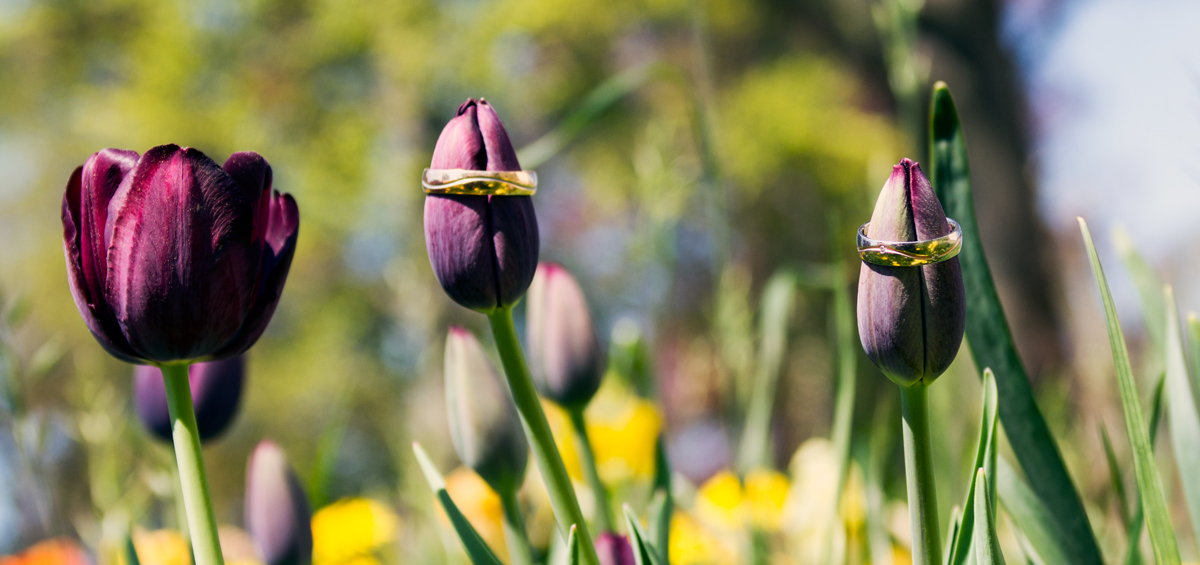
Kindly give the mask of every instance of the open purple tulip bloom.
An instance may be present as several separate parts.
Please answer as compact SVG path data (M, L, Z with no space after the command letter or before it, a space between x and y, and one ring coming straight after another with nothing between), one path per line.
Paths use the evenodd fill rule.
M272 441L264 440L252 452L247 469L245 495L245 524L247 532L253 541L262 563L266 565L311 565L313 546L310 509L304 490L288 462L282 449Z
M194 364L189 367L189 380L199 437L204 442L220 435L232 421L236 414L243 388L245 361L243 355L223 360ZM134 368L133 381L133 396L135 409L144 426L156 436L166 442L172 442L172 422L169 412L162 371L155 366L139 365Z
M884 266L863 262L860 272L857 310L860 339L869 358L892 380L903 387L920 383L929 384L946 370L955 357L961 343L965 327L965 292L958 258L952 258L946 261L918 266ZM946 216L929 182L916 162L904 158L894 169L878 198L866 235L874 239L897 242L920 241L943 237L951 232Z
M427 249L434 273L447 294L462 306L485 313L516 303L528 288L536 268L539 249L538 229L531 196L429 195L425 200L424 221ZM521 171L515 152L499 116L487 101L468 99L441 132L433 154L431 168L488 171Z
M95 153L73 173L64 193L62 215L69 284L79 312L98 341L111 354L130 363L165 363L222 359L242 354L257 341L269 322L282 291L295 248L299 219L298 208L291 196L272 191L272 169L262 157L252 152L234 153L221 167L197 150L163 144L139 156L136 152L108 149Z

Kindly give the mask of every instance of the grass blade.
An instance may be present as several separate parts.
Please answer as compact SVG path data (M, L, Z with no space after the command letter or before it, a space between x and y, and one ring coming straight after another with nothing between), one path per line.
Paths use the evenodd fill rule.
M567 556L566 565L579 565L581 562L579 548L579 540L576 534L577 525L572 524L570 529L566 546Z
M1108 433L1102 424L1099 428L1110 477L1110 486L1117 501L1116 505L1123 527L1128 531L1131 524L1131 519L1123 477Z
M948 529L948 533L943 551L943 564L948 565L952 562L953 558L954 549L958 539L961 526L962 514L961 508L957 505L952 508L950 524Z
M996 427L998 411L998 396L993 372L989 369L985 369L983 379L983 395L979 439L973 468L989 471L995 476L996 463L995 446L997 440ZM976 498L980 497L977 488L979 480L972 480L964 505L965 511L962 516L948 563L952 565L962 565L968 562L972 553L972 545L978 537L974 531L977 523L974 509L977 505ZM994 488L983 492L988 499L988 503L994 506L995 494Z
M1114 361L1126 427L1133 451L1135 472L1143 509L1156 561L1160 565L1176 565L1180 563L1178 547L1168 514L1166 502L1137 388L1123 334L1108 285L1090 233L1084 220L1080 217L1079 222L1095 279L1100 291L1105 312L1110 344Z
M967 299L966 333L967 341L978 367L991 367L996 373L999 398L999 417L1014 454L1044 506L1060 526L1069 559L1062 562L1091 565L1102 561L1099 549L1079 495L1068 473L1057 445L1035 401L1028 377L1017 354L983 249L975 218L966 144L949 88L942 82L933 88L930 130L930 177L947 215L958 221L964 234L962 249L958 257L962 270Z
M1191 381L1194 393L1200 392L1200 320L1195 312L1189 312L1187 316L1187 325ZM1193 400L1200 404L1200 399L1194 396Z
M656 444L656 465L653 483L653 496L650 507L649 515L650 521L649 534L659 551L659 555L663 563L669 563L669 537L671 520L674 514L674 502L671 484L671 472L666 452L663 436L660 435Z
M1148 338L1154 354L1147 360L1146 369L1148 375L1153 375L1161 372L1164 366L1167 336L1165 331L1167 322L1167 306L1163 294L1163 283L1153 267L1138 251L1127 231L1120 227L1113 229L1112 237L1114 245L1121 259L1132 278L1143 305L1143 316Z
M1172 289L1168 285L1164 293L1167 308L1166 327L1166 358L1167 413L1173 448L1189 516L1191 520L1195 539L1200 540L1200 474L1196 474L1200 466L1200 418L1189 379L1179 327L1175 302Z
M778 387L778 381L787 347L787 331L794 307L796 291L796 276L787 270L778 270L767 282L762 292L760 312L759 353L752 395L747 413L745 427L740 447L739 464L743 473L755 468L772 468L770 425Z
M978 565L1004 565L1005 561L1000 548L996 532L995 513L993 505L989 497L985 496L977 496L974 501L974 520L976 525L974 539L974 552ZM975 474L974 491L985 493L990 491L984 468L979 468Z
M629 541L634 551L636 565L661 565L658 550L653 546L648 535L628 504L623 507Z
M1070 563L1070 549L1067 545L1059 524L1044 503L1021 478L1006 460L1000 459L997 466L997 489L1000 502L1008 515L1027 541L1029 547L1041 563L1048 564Z
M1141 533L1145 525L1144 514L1140 492L1134 484L1134 512L1127 530L1127 549L1124 564L1129 565L1139 565L1143 562L1140 550ZM1159 379L1155 388L1149 427L1149 435L1152 448L1155 448L1164 403L1166 376L1165 372Z
M418 442L413 442L413 451L426 478L438 501L449 518L470 560L473 565L502 565L500 561L455 504L447 492L445 482L443 478ZM579 551L572 551L571 555L577 555Z

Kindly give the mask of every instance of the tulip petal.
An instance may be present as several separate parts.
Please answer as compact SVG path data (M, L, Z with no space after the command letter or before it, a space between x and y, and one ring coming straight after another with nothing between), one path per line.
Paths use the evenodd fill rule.
M493 251L496 270L497 293L500 305L507 306L514 304L524 295L534 277L537 268L540 242L535 210L530 196L488 196Z
M446 293L458 304L471 309L487 312L497 308L496 270L490 235L488 196L427 195L424 208L424 223L427 249L434 273Z
M226 172L245 192L254 210L254 223L255 231L251 241L255 243L259 242L269 223L270 205L272 191L273 173L271 167L263 157L257 153L250 151L233 153L225 162L222 167Z
M291 195L275 192L269 203L269 215L265 232L266 245L262 253L261 282L254 302L237 336L212 357L218 359L244 353L261 337L271 319L280 299L294 255L298 235L299 219L298 207Z
M128 362L137 362L138 355L129 345L105 299L104 290L107 270L106 261L107 240L105 236L109 215L110 202L138 160L137 152L106 149L91 156L84 165L73 173L64 195L62 215L64 230L64 250L67 260L68 280L74 301L86 324L97 340L110 354Z
M486 150L486 171L517 171L521 170L517 155L504 126L498 114L490 104L481 99L478 103L478 128L482 135L484 146Z
M147 359L162 362L210 357L237 334L253 301L261 259L262 247L249 245L254 229L252 205L246 194L222 168L197 150L168 145L151 148L139 161L132 173L132 180L122 185L112 200L110 218L112 236L108 254L107 297L132 348Z
M469 99L459 107L456 117L450 120L441 132L434 150L431 167L435 169L455 169L484 170L487 164L487 155L484 148L484 139L480 132L475 100Z
M255 544L262 562L266 565L311 565L313 546L310 509L304 491L279 446L270 441L261 441L251 455L248 465L245 494L245 522L247 531Z

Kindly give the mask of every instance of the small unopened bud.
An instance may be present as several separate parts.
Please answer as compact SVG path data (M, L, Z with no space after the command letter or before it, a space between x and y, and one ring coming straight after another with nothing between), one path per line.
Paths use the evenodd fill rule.
M634 565L636 561L633 549L626 537L612 532L602 532L596 539L594 543L601 565Z
M530 367L535 383L542 395L569 409L580 410L588 404L599 388L605 369L605 357L597 338L583 292L578 284L568 271L558 264L545 262L539 265L528 294L527 307L527 329Z
M271 441L263 440L254 450L248 463L245 494L245 522L247 531L256 547L263 565L311 565L313 547L310 511L306 495L280 447Z
M203 443L218 436L230 425L236 414L242 392L245 369L244 357L239 356L225 360L193 364L189 368L189 380L199 437ZM169 414L164 380L161 370L153 366L139 365L134 368L133 383L133 397L135 411L145 427L156 436L166 442L172 442L172 421Z
M444 373L447 408L452 442L463 464L476 472L499 494L515 492L523 482L529 455L529 447L518 415L506 389L478 341L471 333L462 328L455 327L450 330L446 343Z
M955 357L963 337L965 320L965 294L960 266L957 257L944 261L916 266L884 266L864 261L860 271L857 312L860 337L864 350L885 375L901 386L930 383L947 369ZM951 228L941 205L929 182L916 162L904 158L894 169L879 196L866 234L872 239L893 242L910 242L934 239L949 235Z

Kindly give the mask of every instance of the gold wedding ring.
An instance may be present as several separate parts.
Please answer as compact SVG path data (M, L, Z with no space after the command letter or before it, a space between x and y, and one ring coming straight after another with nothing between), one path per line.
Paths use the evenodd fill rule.
M875 265L904 267L917 266L936 263L948 260L958 255L962 245L962 228L955 220L946 218L951 230L946 236L922 241L910 242L892 242L871 239L865 234L870 222L861 225L857 235L857 247L862 260Z
M425 169L422 176L422 186L426 194L469 195L486 196L490 195L511 196L531 196L536 193L537 183L537 174L533 171L484 171L461 169Z

